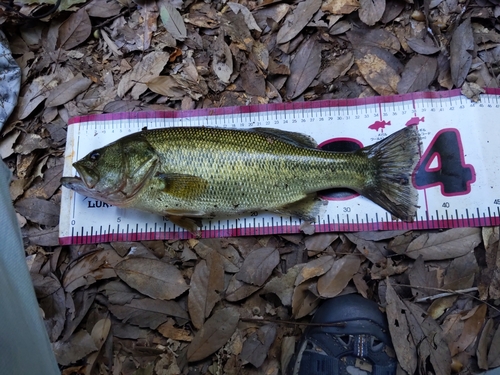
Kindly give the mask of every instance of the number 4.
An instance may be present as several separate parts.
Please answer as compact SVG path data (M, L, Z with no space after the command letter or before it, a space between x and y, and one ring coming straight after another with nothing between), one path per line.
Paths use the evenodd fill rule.
M435 135L427 149L422 156L418 164L413 178L414 186L419 189L423 189L435 186L440 186L442 195L447 196L464 195L469 193L471 188L470 185L475 182L476 176L473 166L469 164L465 164L465 159L460 134L457 129L448 128L440 131ZM436 166L431 166L434 162L438 162Z

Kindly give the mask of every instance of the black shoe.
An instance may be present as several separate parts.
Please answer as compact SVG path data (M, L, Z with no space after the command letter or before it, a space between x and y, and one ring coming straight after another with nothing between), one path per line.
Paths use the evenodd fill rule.
M377 304L356 294L349 294L327 300L320 306L312 319L312 323L345 323L340 326L308 326L305 331L288 366L287 375L363 375L367 374L382 375L392 375L396 373L397 361L394 352L385 315L380 311Z

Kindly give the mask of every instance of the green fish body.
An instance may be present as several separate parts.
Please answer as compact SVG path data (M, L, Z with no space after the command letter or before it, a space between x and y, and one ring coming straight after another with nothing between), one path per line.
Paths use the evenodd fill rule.
M172 221L193 231L195 222L191 219L212 217L218 215L233 215L265 210L298 217L313 222L324 202L317 197L318 191L334 188L348 188L362 194L402 220L409 221L414 217L417 205L417 193L411 184L411 174L418 159L419 136L415 127L408 127L375 144L351 153L342 153L320 150L312 139L302 134L267 128L255 128L246 130L200 127L175 127L142 131L122 138L102 148L93 151L73 165L81 177L62 177L63 185L82 194L119 207L138 209L170 217Z

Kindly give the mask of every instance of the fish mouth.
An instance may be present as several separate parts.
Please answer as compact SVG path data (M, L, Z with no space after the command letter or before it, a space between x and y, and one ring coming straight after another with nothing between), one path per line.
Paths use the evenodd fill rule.
M98 173L97 173L93 170L83 165L78 162L77 162L73 164L73 166L76 170L80 176L81 177L75 177L73 178L78 179L85 184L88 189L93 189L99 181L100 177Z
M78 189L84 186L86 187L86 186L83 181L80 177L74 176L76 177L62 177L61 180L61 184L65 187L69 189L74 190Z

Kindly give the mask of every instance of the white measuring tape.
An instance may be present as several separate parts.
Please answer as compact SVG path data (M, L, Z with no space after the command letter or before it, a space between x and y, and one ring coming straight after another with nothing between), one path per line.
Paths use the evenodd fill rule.
M416 221L409 223L392 220L391 215L368 199L345 191L329 191L320 195L330 202L318 217L315 225L316 232L451 228L455 227L500 225L500 162L496 156L500 147L500 104L500 89L488 89L477 104L460 95L459 90L409 94L401 96L264 105L181 111L118 113L77 117L70 120L65 157L64 176L76 175L71 164L93 150L146 127L150 129L177 126L209 126L242 129L254 127L268 127L304 133L314 138L322 149L345 151L372 144L406 126L417 125L422 139L422 156L413 176L413 184L419 191L419 208ZM192 235L162 217L129 209L121 209L83 196L64 188L61 205L60 240L62 244L75 244L117 241L133 241L159 239L188 238ZM297 218L256 212L247 217L218 218L203 221L202 237L218 237L296 233L300 231L301 221Z

